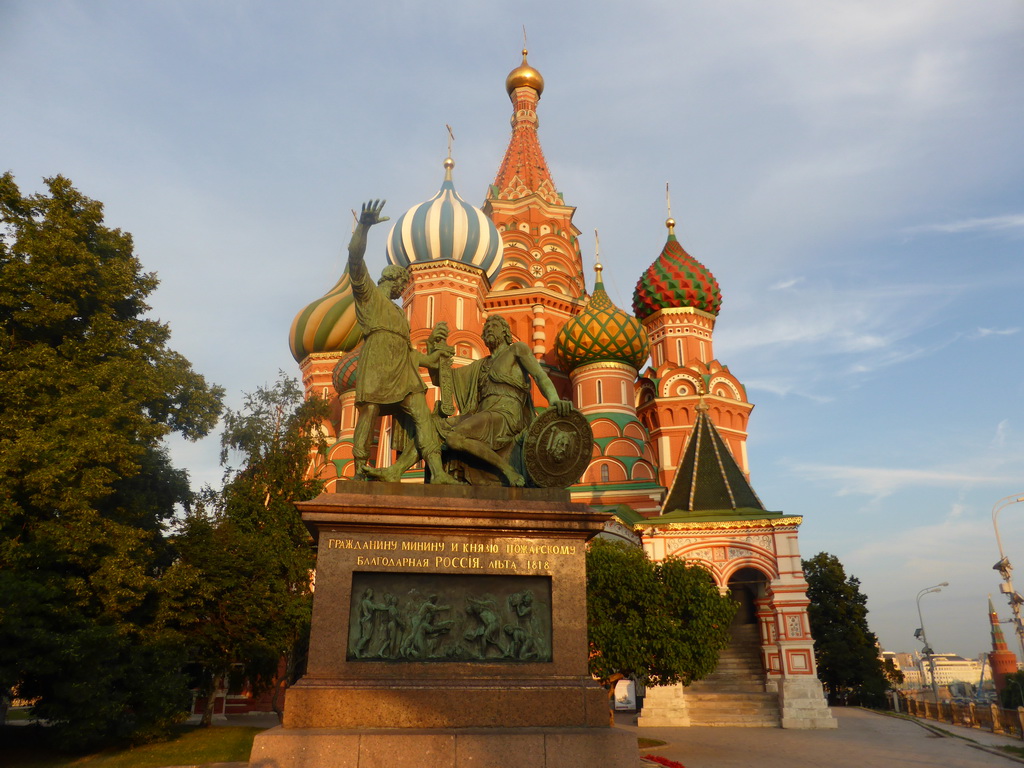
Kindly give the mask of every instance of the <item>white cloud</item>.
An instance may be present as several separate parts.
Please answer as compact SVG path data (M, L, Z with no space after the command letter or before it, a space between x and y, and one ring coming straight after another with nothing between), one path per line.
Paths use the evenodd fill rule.
M975 338L981 338L994 335L1003 336L1007 336L1017 334L1021 329L1016 327L1001 329L979 327L975 335Z
M813 480L838 484L835 494L841 496L857 494L880 498L908 488L957 488L967 485L990 485L1018 482L1017 476L966 472L941 469L920 469L806 464L793 465L793 471Z
M989 217L962 219L949 222L915 226L904 229L906 234L916 234L939 233L952 234L973 232L988 233L1009 230L1019 230L1024 231L1024 213Z
M791 278L780 281L769 287L769 290L785 290L793 287L803 282L806 278L802 277Z
M997 424L997 425L992 442L992 448L1001 448L1006 446L1008 434L1009 434L1009 419L1004 419Z
M800 382L791 378L783 378L748 378L744 379L744 385L748 392L754 391L767 392L782 397L791 395L803 398L816 403L825 403L830 402L835 398L808 391L802 386Z

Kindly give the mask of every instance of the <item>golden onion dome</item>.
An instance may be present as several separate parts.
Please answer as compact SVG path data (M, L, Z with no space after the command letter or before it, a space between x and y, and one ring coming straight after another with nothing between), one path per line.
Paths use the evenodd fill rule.
M527 57L528 51L525 47L522 52L523 56L523 61L521 65L510 72L506 79L506 87L507 93L511 96L517 87L528 86L537 92L538 97L542 94L544 87L544 80L541 74L527 63Z

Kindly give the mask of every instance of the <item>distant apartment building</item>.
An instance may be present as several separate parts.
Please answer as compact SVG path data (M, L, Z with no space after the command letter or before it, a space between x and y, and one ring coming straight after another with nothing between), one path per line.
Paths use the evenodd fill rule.
M968 659L956 654L942 653L933 655L935 671L935 680L938 686L948 686L954 683L967 683L977 686L992 679L987 660L987 656L983 654L979 659ZM896 668L903 673L904 681L898 688L909 690L932 686L931 662L919 653L897 653L884 651L880 654L883 660L891 660Z

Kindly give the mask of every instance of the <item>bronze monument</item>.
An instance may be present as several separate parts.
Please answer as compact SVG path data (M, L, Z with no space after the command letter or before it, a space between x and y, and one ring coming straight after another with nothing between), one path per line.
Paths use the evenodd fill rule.
M589 463L594 439L584 416L557 395L554 385L525 344L514 341L506 320L492 315L482 332L490 356L453 370L446 325L435 326L424 354L412 348L405 315L394 303L409 277L403 268L386 267L379 285L371 283L363 262L368 228L383 220L380 200L364 204L350 247L350 270L365 342L357 370L355 459L360 480L341 483L337 491L297 505L319 548L307 674L287 691L283 725L256 736L250 763L251 768L358 768L364 765L515 768L549 765L621 768L639 763L634 735L609 727L607 693L589 676L586 635L585 554L587 541L602 530L608 515L570 501L568 490ZM387 411L412 435L396 463L376 469L368 465L372 421ZM418 367L428 368L441 393L434 414L429 413ZM428 484L394 482L421 456L428 467ZM550 406L536 417L530 392L535 381Z

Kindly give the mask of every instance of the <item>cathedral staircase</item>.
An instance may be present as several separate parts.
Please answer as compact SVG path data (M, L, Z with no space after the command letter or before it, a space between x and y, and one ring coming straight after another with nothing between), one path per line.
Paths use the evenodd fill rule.
M776 727L781 724L777 693L765 691L765 677L760 656L760 643L757 624L734 624L731 629L732 640L728 648L721 652L717 670L705 679L695 682L684 690L691 726Z

